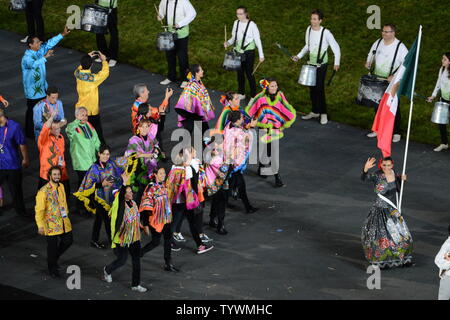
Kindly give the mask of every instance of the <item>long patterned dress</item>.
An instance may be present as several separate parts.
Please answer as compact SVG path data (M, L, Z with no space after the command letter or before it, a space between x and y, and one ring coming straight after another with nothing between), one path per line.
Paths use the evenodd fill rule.
M370 210L363 227L361 236L362 244L365 256L369 263L384 268L399 267L412 262L413 240L403 217L398 210L392 204L396 205L396 195L399 190L400 180L399 176L394 182L388 182L383 172L380 170L374 173L368 174L363 172L361 178L363 181L368 180L374 184L377 197ZM379 195L383 196L392 202L391 204L383 200Z

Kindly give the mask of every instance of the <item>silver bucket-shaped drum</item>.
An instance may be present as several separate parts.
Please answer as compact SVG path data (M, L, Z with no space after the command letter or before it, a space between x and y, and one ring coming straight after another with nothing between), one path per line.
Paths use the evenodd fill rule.
M434 106L434 107L431 118L431 122L438 124L442 124L445 125L449 123L449 104L444 102L436 102Z
M108 9L97 5L85 5L82 16L81 23L81 29L85 31L91 32L97 34L108 34L107 27L108 17L109 11Z
M9 6L10 10L15 11L24 11L26 8L26 0L10 0L10 4Z
M317 68L316 66L310 65L303 65L300 74L298 81L298 83L305 86L309 86L313 87L316 86Z
M223 64L223 68L228 71L237 71L241 69L241 65L242 63L241 59L241 55L240 55L234 51L232 51L225 53L225 55Z
M373 75L363 75L360 80L360 84L356 101L358 105L369 107L377 109L380 102L389 84L387 80L380 79Z
M157 50L162 51L170 51L174 49L175 47L175 35L177 34L170 32L166 31L166 32L159 33L157 37Z

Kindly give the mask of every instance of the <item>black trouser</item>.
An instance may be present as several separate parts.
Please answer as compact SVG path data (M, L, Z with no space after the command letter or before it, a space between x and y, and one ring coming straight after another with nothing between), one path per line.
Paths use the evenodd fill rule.
M60 235L46 236L47 242L47 256L48 270L52 273L57 271L57 262L61 255L72 245L73 241L73 236L72 232L68 232Z
M441 124L437 125L439 126L441 140L441 144L443 144L447 145L448 143L448 138L447 125ZM450 101L441 98L441 101L450 104Z
M26 210L25 208L23 196L22 181L22 169L17 169L15 170L0 170L0 184L1 186L6 179L6 181L12 197L13 203L16 213L22 215L26 214Z
M325 92L325 83L326 75L328 64L323 64L317 68L316 82L316 86L310 88L310 97L312 104L312 112L318 114L327 114L327 110Z
M65 181L60 181L61 184L63 184L65 190L66 196L66 201L68 206L69 206L69 202L70 186L69 180L63 180ZM49 182L49 181L39 177L38 183L38 187L37 189L38 191Z
M166 264L171 264L171 246L172 240L171 223L167 223L169 224L165 224L161 233L157 232L150 224L149 227L151 232L152 238L151 242L150 242L142 248L141 252L144 254L150 251L159 246L162 235L164 238L164 259Z
M101 52L107 57L111 59L117 60L118 54L119 39L118 34L118 17L117 8L113 8L111 12L108 17L107 25L110 35L110 41L109 48L106 42L105 34L96 34L96 37L98 49Z
M157 141L158 139L158 144L162 152L163 150L164 152L163 142L162 133L164 130L165 124L165 120L166 116L165 115L161 115L160 117L160 121L158 123L158 129L156 137Z
M129 247L124 247L118 246L114 249L117 259L107 266L106 267L106 273L110 274L117 269L121 267L126 263L129 252L132 258L132 287L137 287L140 283L140 273L141 269L140 262L140 254L141 248L140 241L133 242Z
M179 204L175 203L172 206L172 211L174 219L173 226L173 232L180 233L181 223L184 217L186 217L189 223L190 231L193 238L197 246L203 245L199 235L202 232L198 230L198 224L196 221L196 217L198 222L200 213L196 214L195 215L194 210L187 210L186 205L183 203Z
M107 236L108 241L111 242L111 228L110 219L108 216L108 212L104 209L102 205L97 202L95 202L96 210L95 219L92 232L92 236L91 240L95 242L99 242L100 233L102 222L105 224L105 229Z
M220 189L216 194L215 193L211 199L211 201L210 220L214 220L216 216L218 219L218 229L225 225L224 224L225 215L228 196L227 191L223 189Z
M33 37L37 36L41 41L45 41L44 25L44 21L42 15L42 9L44 0L30 0L32 1L27 1L26 6L25 15L26 13L26 19L28 31L28 36ZM36 31L37 28L37 33Z
M237 70L238 88L238 93L244 95L245 95L245 76L247 77L249 84L251 97L256 96L256 82L255 78L253 74L253 69L255 57L255 50L249 50L244 52L244 60L241 64L241 69Z
M82 182L87 171L81 171L75 170L78 179L77 184L77 192ZM84 204L82 200L76 199L76 206L79 213L80 213L85 210Z
M173 82L177 81L176 62L177 56L179 62L180 74L182 81L186 81L186 76L188 72L189 67L188 52L188 45L189 37L186 38L175 40L175 48L172 50L166 52L166 57L168 64L168 73L167 78Z
M251 207L247 194L246 189L246 185L245 180L243 175L240 171L232 174L232 177L230 182L230 186L232 189L237 188L239 197L240 197L245 207L246 211L249 211Z
M33 110L34 106L40 101L46 97L44 95L44 97L37 99L27 99L27 106L25 124L25 134L27 138L31 139L35 139L34 131Z
M102 144L104 144L106 143L104 138L103 133L101 122L100 115L90 115L92 116L88 116L88 120L92 125L95 129L100 140Z

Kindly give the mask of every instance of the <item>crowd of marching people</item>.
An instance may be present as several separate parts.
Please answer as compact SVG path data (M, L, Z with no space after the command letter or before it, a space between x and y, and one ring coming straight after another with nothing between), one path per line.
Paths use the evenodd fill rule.
M238 6L232 32L232 38L224 42L224 48L231 46L241 58L241 68L237 71L238 92L229 91L221 97L222 111L218 113L203 82L204 71L201 65L188 63L189 24L196 18L196 11L188 0L162 0L157 11L157 20L166 21L172 32L177 34L173 49L166 52L168 75L161 85L167 85L181 79L183 91L175 104L179 127L184 129L190 140L177 151L169 150L163 138L167 108L174 93L170 88L165 89L164 100L156 107L149 103L150 87L140 82L131 89L136 99L131 103L130 138L122 150L113 150L120 157L113 157L103 132L99 99L99 87L108 77L118 58L117 1L100 1L98 5L109 6L111 18L107 23L112 35L109 48L103 35L96 36L99 50L83 55L74 72L78 97L75 107L75 120L68 124L57 86L48 86L46 79L46 63L53 55L53 48L71 32L66 26L62 33L43 42L43 22L38 18L37 32L30 26L25 40L27 47L21 63L25 96L27 101L24 131L19 123L7 117L8 101L0 96L0 101L4 106L0 111L0 183L7 182L16 212L21 215L28 215L24 204L22 186L22 169L30 165L26 138L33 140L39 152L39 178L34 215L39 233L46 237L48 270L51 277L60 278L58 259L73 243L73 229L69 216L71 197L76 197L76 212L83 216L95 215L90 244L96 249L114 248L115 260L103 267L103 280L111 282L113 273L126 263L129 252L132 260L132 291L147 292L141 284L140 258L164 241L164 271L179 272L172 259L172 253L181 250L179 244L186 241L181 231L183 220L187 220L197 255L214 249L213 240L203 231L205 204L210 201L209 224L221 236L228 234L225 221L229 198L241 199L248 214L256 212L246 192L245 172L256 145L264 150L265 159L257 156L258 172L260 177L274 176L276 188L285 186L281 178L276 148L296 119L296 110L288 101L275 78L260 80L261 92L257 93L253 67L257 50L260 64L265 60L258 27L250 18L246 7ZM412 238L398 205L397 195L407 175L395 175L392 158L386 156L378 162L379 171L368 173L376 164L376 159L368 158L360 178L374 183L377 198L363 227L362 240L365 257L370 264L384 268L412 265ZM328 122L325 92L325 78L329 59L327 51L330 47L334 54L334 72L339 71L341 56L340 48L331 31L321 26L324 16L320 9L311 12L311 24L305 32L305 45L299 54L290 58L296 62L309 53L308 65L316 67L316 84L310 87L312 111L301 118L308 120L317 118L323 126ZM389 85L408 54L406 46L395 37L396 25L385 24L382 31L382 38L374 43L367 58L366 68ZM450 53L443 55L438 81L429 103L440 94L443 102L450 102ZM435 261L441 269L442 297L449 297L450 251L442 249ZM441 143L434 151L448 149L447 125L440 125ZM400 141L400 111L398 107L392 138L393 143ZM77 190L70 190L68 162L77 175ZM31 25L32 10L40 10L43 1L32 1L26 15ZM249 81L250 93L248 104L242 105L245 98L245 78ZM70 160L65 158L66 142L62 129L68 137ZM195 144L195 132L201 132L200 150ZM95 74L91 69L95 62L101 63L101 70ZM107 241L99 241L103 225ZM142 233L152 237L144 246ZM176 70L177 58L180 66L178 79ZM377 137L377 132L370 132L367 137Z

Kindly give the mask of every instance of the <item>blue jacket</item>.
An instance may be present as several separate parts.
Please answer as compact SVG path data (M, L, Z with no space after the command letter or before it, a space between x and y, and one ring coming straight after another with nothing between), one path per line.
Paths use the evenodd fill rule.
M64 118L64 111L62 102L58 98L56 104L50 104L46 98L36 104L33 108L33 114L34 130L35 138L37 139L42 129L44 124L47 120L51 112L49 109L57 110L57 114L53 120L60 121ZM45 116L44 114L49 114Z
M47 52L59 43L64 37L60 34L59 34L41 45L41 47L37 52L30 49L26 50L21 63L25 96L28 99L39 99L45 97L48 86L46 79L46 68L45 64L47 60L44 56Z

